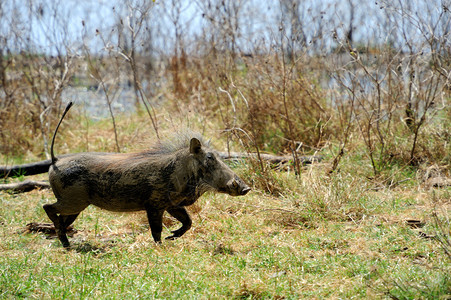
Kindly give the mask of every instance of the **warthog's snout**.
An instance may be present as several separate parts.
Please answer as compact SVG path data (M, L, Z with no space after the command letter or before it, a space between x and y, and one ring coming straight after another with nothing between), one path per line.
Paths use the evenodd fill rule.
M246 195L251 189L251 188L247 186L241 190L239 195Z
M246 195L251 189L248 185L243 182L239 177L236 177L229 181L229 183L227 185L227 189L226 193L227 193L232 196L237 196Z

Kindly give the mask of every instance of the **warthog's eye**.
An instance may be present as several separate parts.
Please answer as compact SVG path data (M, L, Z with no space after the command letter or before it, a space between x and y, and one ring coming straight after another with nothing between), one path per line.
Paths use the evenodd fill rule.
M211 169L215 167L216 163L216 158L214 154L210 152L208 153L206 153L205 164L206 167Z

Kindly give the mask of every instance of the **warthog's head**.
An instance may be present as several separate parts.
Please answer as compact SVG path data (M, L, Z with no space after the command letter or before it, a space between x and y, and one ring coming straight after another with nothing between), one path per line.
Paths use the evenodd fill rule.
M192 138L190 141L190 153L194 159L193 167L196 169L198 178L201 180L201 184L204 185L204 188L214 190L222 193L226 193L232 196L238 196L247 194L252 189L240 178L218 157L217 153L207 148L202 147L201 142L196 138Z

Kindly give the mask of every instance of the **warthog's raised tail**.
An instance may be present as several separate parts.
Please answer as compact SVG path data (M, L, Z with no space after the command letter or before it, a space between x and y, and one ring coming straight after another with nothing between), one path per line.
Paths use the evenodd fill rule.
M73 104L73 102L69 102L65 109L59 122L60 123L58 123L53 136L51 144L51 164L53 165L56 161L57 159L54 154L54 144L56 135L61 124L65 116Z

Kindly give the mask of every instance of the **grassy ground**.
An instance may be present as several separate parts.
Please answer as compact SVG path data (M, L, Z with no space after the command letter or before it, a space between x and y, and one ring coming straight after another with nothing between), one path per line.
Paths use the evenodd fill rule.
M74 225L78 232L71 238L72 250L64 250L58 240L41 233L28 233L23 230L28 222L49 222L41 205L55 201L51 191L45 190L21 194L0 193L0 298L94 298L113 299L136 298L227 298L249 299L272 298L344 298L445 299L451 296L450 285L450 257L446 255L439 239L449 238L450 189L425 188L413 177L392 188L381 187L373 182L353 175L351 171L345 169L331 176L325 176L326 163L304 168L299 180L291 172L275 172L271 173L284 187L284 192L277 197L255 190L246 196L234 198L219 194L206 194L190 209L194 227L180 239L155 245L151 237L144 213L128 214L117 214L90 207L84 211ZM180 225L167 215L163 235L170 235L169 231ZM235 169L241 176L248 177L246 165L238 165ZM410 220L421 220L420 228L416 228Z

